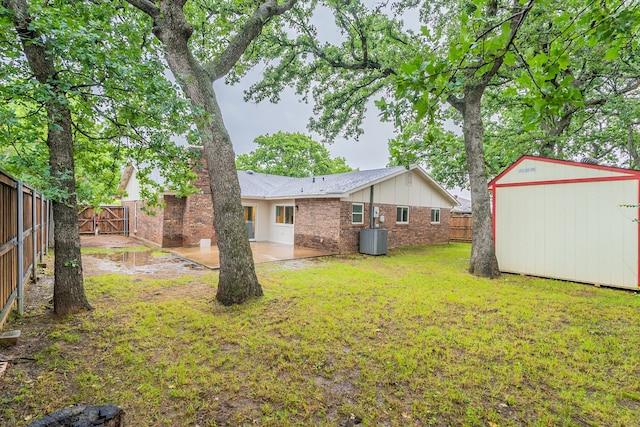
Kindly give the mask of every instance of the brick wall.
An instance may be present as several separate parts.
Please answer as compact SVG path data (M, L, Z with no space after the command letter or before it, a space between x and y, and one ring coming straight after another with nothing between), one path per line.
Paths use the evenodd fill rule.
M449 222L450 216L449 209L441 208L440 224L431 224L431 208L409 206L409 224L396 224L396 205L375 204L379 209L380 215L385 217L385 221L380 226L388 229L388 249L407 246L439 244L448 243L450 228ZM365 217L364 224L352 224L352 202L342 202L340 218L341 222L339 253L357 252L359 248L359 229L369 227L369 203L364 204Z
M185 210L186 200L185 198L178 198L174 196L165 195L164 198L165 205L163 219L162 247L179 247L184 246L183 223L183 219Z
M138 200L136 201L126 201L121 204L128 206L130 235L152 243L161 246L163 242L162 233L163 228L164 210L158 209L153 210L156 215L151 215L141 209L145 201Z
M341 202L337 199L298 199L295 203L297 207L295 215L295 224L294 245L298 247L304 247L339 252L340 230L340 222Z
M396 224L396 205L385 205L385 211L390 211L386 215L385 227L389 229L388 243L388 247L391 248L420 245L427 245L448 243L450 230L450 214L449 209L440 208L440 224L431 224L431 208L423 207L409 207L409 224Z
M211 244L215 245L216 242L213 224L213 204L211 194L208 169L205 167L203 158L203 165L197 168L198 178L194 181L194 185L200 190L200 193L192 195L187 198L182 219L183 246L195 246L199 245L201 239L211 239Z
M359 229L368 227L369 221L369 203L364 203L364 219L363 224L352 224L352 202L341 202L340 219L340 235L339 254L347 253L358 252L359 248Z

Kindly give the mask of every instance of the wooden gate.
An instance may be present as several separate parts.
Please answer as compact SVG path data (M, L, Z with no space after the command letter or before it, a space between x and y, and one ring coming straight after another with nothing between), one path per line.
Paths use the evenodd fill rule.
M99 215L96 215L96 211L94 207L84 207L78 214L78 223L80 234L98 234L123 235L128 236L129 232L128 219L128 207L124 206L101 206Z
M450 241L459 242L472 242L472 215L460 215L452 214L450 217Z

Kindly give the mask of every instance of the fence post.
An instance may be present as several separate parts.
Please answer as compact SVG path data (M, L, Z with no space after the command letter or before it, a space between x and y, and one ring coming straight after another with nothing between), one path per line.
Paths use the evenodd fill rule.
M129 235L129 208L128 206L124 206L124 234L127 238Z
M47 254L48 254L50 246L50 238L52 231L52 204L50 200L47 200L47 220L46 241L46 250Z
M43 196L41 193L40 198L40 240L41 244L39 250L40 248L40 263L44 263L45 249L45 222L46 224L45 215L45 201Z
M31 274L33 283L37 283L37 268L38 258L37 254L38 250L37 237L37 192L32 188L32 226L32 250L33 254L32 263L32 270Z
M18 269L18 285L17 290L18 292L17 296L18 300L18 313L23 316L24 310L24 241L23 200L23 188L22 181L17 181L17 187L17 225L18 228L17 233Z

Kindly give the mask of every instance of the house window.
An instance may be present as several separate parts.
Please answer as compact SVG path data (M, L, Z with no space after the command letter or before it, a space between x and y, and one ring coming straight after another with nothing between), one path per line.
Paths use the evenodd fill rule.
M398 206L396 209L396 223L405 224L409 222L409 207L407 206Z
M431 208L431 223L440 223L440 208Z
M286 206L276 205L276 224L294 224L294 206Z
M352 204L352 223L355 224L363 224L364 222L364 205L362 204Z

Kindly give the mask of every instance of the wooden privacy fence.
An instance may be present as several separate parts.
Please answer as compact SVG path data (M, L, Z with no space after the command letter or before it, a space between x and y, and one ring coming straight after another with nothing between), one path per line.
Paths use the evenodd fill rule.
M472 242L472 216L467 214L468 215L460 215L452 214L450 217L450 241L459 242Z
M17 302L18 313L23 314L24 308L24 284L30 275L34 282L37 278L37 265L48 251L51 229L51 204L33 189L26 186L0 169L0 302L2 308L0 312L0 327L3 325L9 313Z
M93 207L86 207L80 210L78 214L78 224L80 234L114 234L128 236L129 225L128 224L128 207L124 206L101 206L99 215L96 218L96 209Z

